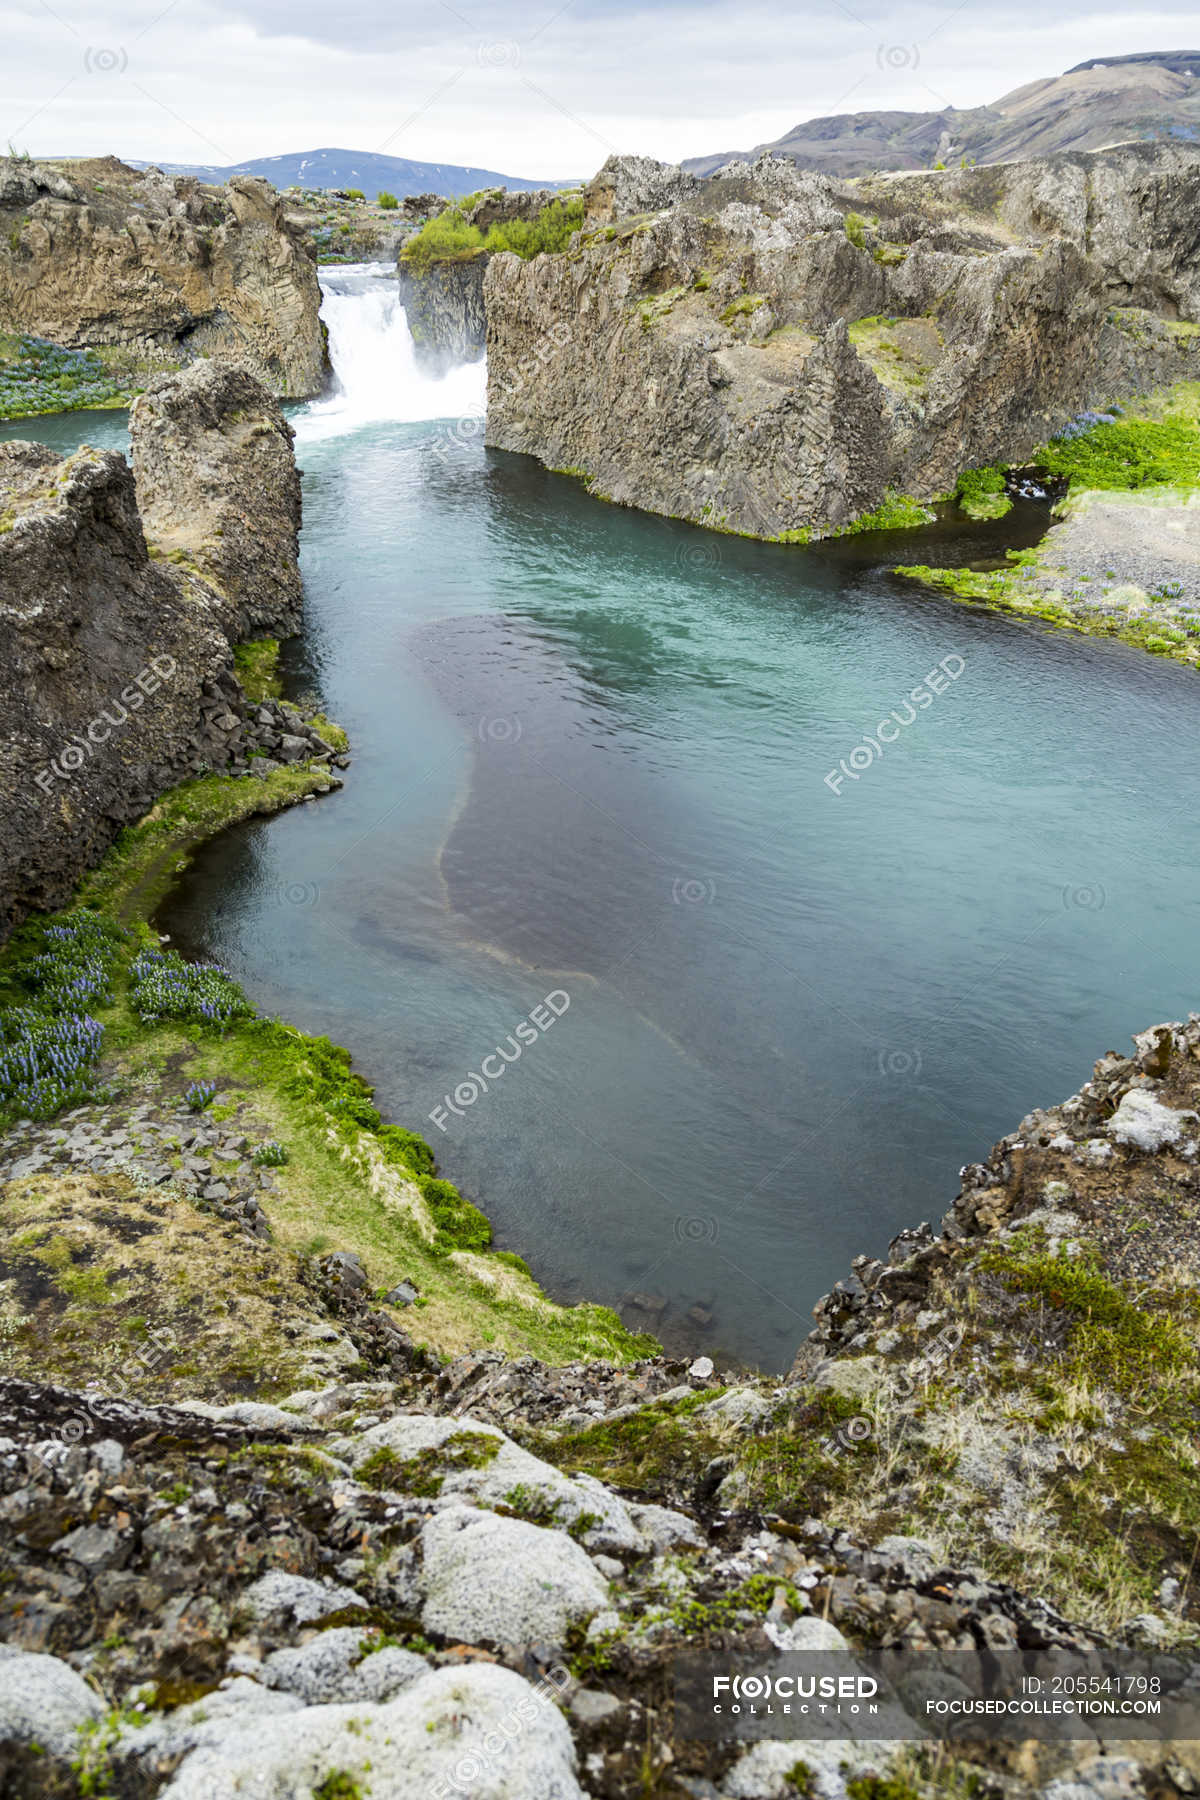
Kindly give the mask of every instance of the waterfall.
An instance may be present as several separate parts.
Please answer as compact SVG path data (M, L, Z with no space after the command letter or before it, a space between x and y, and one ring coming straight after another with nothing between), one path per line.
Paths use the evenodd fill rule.
M412 338L391 265L379 263L325 268L321 273L322 301L321 316L327 328L335 384L330 396L310 403L293 421L299 441L341 436L366 425L386 421L410 422L456 418L483 419L486 390L486 362L482 360L454 368L439 379L419 369Z

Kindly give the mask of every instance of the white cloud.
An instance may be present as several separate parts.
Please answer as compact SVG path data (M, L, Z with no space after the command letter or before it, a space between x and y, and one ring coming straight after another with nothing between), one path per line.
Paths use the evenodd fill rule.
M114 153L172 161L219 162L331 144L538 176L588 174L613 147L669 158L750 147L817 113L882 108L913 110L981 104L1038 75L1051 75L1089 56L1185 43L1191 10L1050 12L1021 0L1003 14L974 0L960 6L818 0L802 13L771 6L661 5L529 5L359 0L335 7L309 0L140 0L28 0L0 10L5 56L0 82L0 136L40 154ZM907 66L893 67L889 45L910 53Z

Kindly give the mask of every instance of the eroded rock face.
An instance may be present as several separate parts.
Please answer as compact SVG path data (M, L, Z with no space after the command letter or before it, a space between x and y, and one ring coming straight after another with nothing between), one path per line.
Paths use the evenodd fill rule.
M80 872L98 858L122 825L146 810L158 793L188 772L206 705L215 719L229 714L231 648L219 625L214 595L175 568L151 560L136 508L133 474L120 454L84 449L62 462L43 446L16 442L0 446L0 512L9 528L0 533L0 693L5 720L0 766L3 792L0 861L0 927L5 933L26 910L63 905Z
M164 790L190 775L225 766L244 736L244 704L232 666L232 642L257 630L293 630L301 592L296 549L299 498L288 429L270 395L245 372L202 364L158 384L134 410L132 428L137 478L120 453L84 448L62 461L45 446L17 441L0 445L0 701L6 722L0 762L0 936L28 911L62 906L82 871L95 862L124 825L141 816ZM137 503L142 494L160 542L150 546Z
M67 346L123 345L172 366L197 355L239 359L274 393L300 398L320 391L326 372L317 271L302 234L287 222L274 189L256 177L234 176L227 187L208 187L194 179L132 170L113 158L71 164L69 173L0 157L0 329L27 332Z
M182 553L229 603L231 636L285 635L297 629L303 592L297 560L302 494L292 448L293 433L277 405L245 368L201 361L176 377L161 377L136 399L131 415L132 461L143 528L154 546L165 554Z
M1064 153L1045 159L922 175L876 176L851 184L867 212L879 207L890 214L907 209L950 221L962 211L982 216L993 209L1002 226L1031 245L1060 238L1096 261L1106 304L1147 309L1169 319L1198 320L1200 309L1200 154L1185 145L1129 143L1099 152Z
M489 257L481 252L467 260L435 262L422 269L401 261L398 266L400 294L420 367L439 377L460 363L478 361L486 351L486 320L484 304L484 280Z
M589 225L604 225L642 212L661 209L699 191L701 184L698 178L676 165L664 165L648 157L612 155L584 190L585 219Z
M828 534L876 510L892 491L925 500L946 492L964 467L1023 458L1081 408L1193 371L1189 340L1174 323L1198 317L1194 225L1200 157L1186 150L1137 145L1120 151L942 175L882 177L840 186L767 156L702 181L642 159L611 159L587 191L589 225L576 251L523 263L511 255L492 257L485 279L489 367L488 443L586 474L591 490L621 503L766 537Z

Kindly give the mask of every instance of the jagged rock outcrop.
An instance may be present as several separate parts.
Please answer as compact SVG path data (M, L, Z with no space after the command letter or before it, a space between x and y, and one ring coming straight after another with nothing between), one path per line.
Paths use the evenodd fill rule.
M274 393L297 398L317 393L325 380L326 362L316 267L303 233L287 222L274 189L257 177L235 176L222 188L152 170L138 172L111 158L71 163L58 168L0 157L0 330L27 332L66 346L124 346L169 366L200 356L239 359Z
M459 364L480 360L486 350L486 320L484 304L484 280L489 258L483 251L462 260L437 260L421 266L400 259L398 266L399 291L419 364L428 372L440 376Z
M158 385L131 417L135 465L164 544L148 545L132 471L120 453L84 448L62 461L45 446L17 441L0 445L0 699L6 723L0 757L0 937L27 911L63 905L79 875L103 853L122 826L142 815L163 790L189 775L225 765L243 739L243 701L232 667L232 643L253 629L293 630L300 590L296 553L298 494L288 428L271 396L245 373L204 364Z
M644 212L661 210L697 193L702 185L699 178L676 165L664 165L648 157L611 155L584 190L585 223L591 227L608 225Z
M984 219L990 215L1016 239L1034 246L1062 239L1096 263L1101 296L1107 306L1145 309L1168 320L1200 321L1200 152L1188 145L1130 143L1099 152L1074 152L996 167L957 169L926 175L873 176L845 185L863 212L879 215L880 223L904 220L907 215L952 229L965 216Z
M147 538L165 556L182 555L229 604L227 632L232 639L291 634L298 628L303 595L298 560L302 489L292 449L293 433L276 404L243 367L198 362L177 377L161 377L136 399L131 414L131 449L139 512Z
M589 191L590 217L611 220L581 237L577 250L524 263L509 255L492 257L485 283L489 354L488 443L580 472L603 497L714 526L768 537L824 535L875 511L892 491L924 500L946 493L963 467L1024 458L1079 409L1195 370L1197 336L1178 325L1197 316L1194 215L1200 156L1184 149L1149 147L944 175L882 177L842 187L774 159L732 166L704 183L641 159L612 159Z

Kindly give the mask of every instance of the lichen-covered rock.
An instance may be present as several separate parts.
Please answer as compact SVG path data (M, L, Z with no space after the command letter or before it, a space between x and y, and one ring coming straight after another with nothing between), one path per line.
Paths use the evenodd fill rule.
M323 1631L301 1647L281 1649L271 1654L261 1667L261 1678L271 1687L297 1696L309 1705L337 1702L387 1700L427 1672L428 1666L420 1656L397 1646L386 1646L365 1655L362 1629L337 1627Z
M71 1667L56 1657L0 1644L0 1757L5 1746L39 1744L54 1756L67 1757L77 1747L79 1730L102 1716L103 1709L96 1694Z
M585 217L589 225L607 225L617 219L665 207L699 191L700 181L677 165L664 165L644 156L614 154L610 156L584 191Z
M234 176L224 188L150 169L140 173L112 158L71 163L67 172L0 157L0 330L27 332L67 346L122 346L172 366L198 355L242 361L274 393L295 397L318 393L327 372L317 271L302 233L287 222L274 189L257 177Z
M474 1644L564 1644L571 1626L583 1623L609 1605L608 1586L588 1554L565 1533L457 1504L435 1514L422 1529L422 1622L427 1630Z
M174 1777L161 1789L163 1800L214 1800L215 1796L252 1792L261 1800L298 1800L315 1792L386 1794L390 1800L430 1800L439 1794L470 1793L474 1800L584 1800L575 1775L575 1754L569 1730L553 1701L513 1671L483 1664L431 1671L388 1702L315 1706L274 1718L249 1707L241 1718L227 1716L193 1725L184 1737L160 1730L130 1744L148 1760L187 1751Z
M436 1497L458 1496L487 1505L504 1504L543 1522L553 1522L564 1530L576 1529L587 1548L605 1551L642 1550L646 1545L623 1500L586 1475L573 1479L516 1444L495 1427L467 1417L400 1414L337 1446L355 1470L368 1475L374 1485Z

